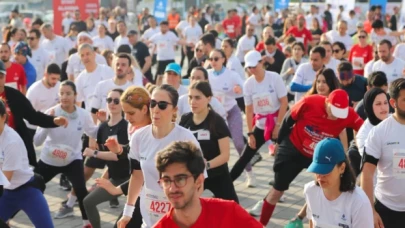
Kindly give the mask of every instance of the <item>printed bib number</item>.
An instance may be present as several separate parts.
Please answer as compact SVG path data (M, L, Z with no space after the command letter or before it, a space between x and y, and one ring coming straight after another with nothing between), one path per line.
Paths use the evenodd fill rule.
M304 38L302 37L295 37L297 43L298 42L304 43Z
M272 107L270 99L270 93L260 93L262 94L257 94L253 96L253 102L254 112L260 114L266 114L271 113L272 109Z
M353 57L352 63L354 71L355 70L360 70L363 68L358 65L356 66L355 62L356 63L357 61L357 64L362 64L360 65L364 66L364 58L362 57Z
M217 98L219 102L223 105L224 105L225 101L225 97L226 95L224 93L220 92L215 92L214 94L215 98Z
M227 27L227 31L228 33L232 33L236 30L234 30L234 25L228 25Z
M69 146L61 144L57 144L59 145L51 145L47 146L46 151L49 160L51 161L52 165L59 166L63 166L68 165L71 161L74 149Z
M168 41L161 41L158 46L161 51L169 51L169 45Z
M171 204L170 203L167 199L163 192L154 191L145 187L145 192L146 192L145 196L146 205L150 219L153 225L157 223L165 214L169 212L171 208Z
M394 149L393 156L393 174L396 178L401 179L405 179L405 149Z

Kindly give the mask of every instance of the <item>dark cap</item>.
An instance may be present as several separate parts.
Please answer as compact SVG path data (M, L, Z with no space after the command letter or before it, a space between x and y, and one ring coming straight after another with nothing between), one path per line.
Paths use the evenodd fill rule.
M130 30L127 35L128 36L136 35L139 33L135 30Z
M1 73L5 75L6 73L6 71L4 63L0 60L0 73Z

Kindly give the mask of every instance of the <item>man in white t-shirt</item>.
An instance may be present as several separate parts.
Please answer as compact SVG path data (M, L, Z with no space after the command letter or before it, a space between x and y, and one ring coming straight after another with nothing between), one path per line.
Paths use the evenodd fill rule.
M386 74L388 83L390 83L395 80L399 78L404 77L405 63L405 62L400 59L393 56L392 53L392 45L390 41L386 40L382 40L378 45L377 47L378 51L378 55L380 59L373 64L372 72L378 71L382 71Z
M256 41L255 37L253 36L255 31L254 27L252 25L248 25L247 27L246 25L246 34L241 37L238 42L237 46L236 55L239 59L241 62L243 66L244 64L244 56L251 50L255 49L255 45Z
M254 6L252 10L252 14L248 17L247 21L248 25L251 25L255 30L254 35L255 33L257 37L261 37L260 36L262 32L262 20L259 9L255 6Z
M44 112L59 103L59 89L61 69L57 64L53 63L46 67L46 73L42 76L42 80L37 81L30 86L26 94L27 98L31 103L33 107L36 111ZM37 126L32 125L25 121L27 126L34 137Z
M53 28L52 25L48 24L44 24L41 26L41 30L42 34L45 38L42 42L40 46L44 48L49 52L51 61L56 63L57 64L61 67L62 63L65 61L68 56L68 53L71 47L71 45L68 41L68 40L62 37L57 35L53 32Z
M363 166L361 180L361 186L366 193L374 210L374 223L375 227L385 227L389 228L396 227L401 227L405 220L405 148L405 138L403 135L405 131L405 79L401 78L392 82L390 86L390 104L395 110L394 114L372 128L365 143L363 158ZM375 188L373 187L376 170L378 171L377 179Z
M125 22L123 21L119 21L117 24L117 30L119 34L115 39L114 42L114 51L116 52L118 48L122 45L127 45L131 46L128 39L127 34L127 27Z
M312 27L312 22L315 17L317 19L320 26L322 27L322 16L319 14L317 14L317 9L315 5L311 5L310 10L310 12L307 16L306 14L305 19L306 27L309 31Z
M70 12L65 12L65 16L63 20L62 21L62 27L63 35L66 36L69 32L70 26L73 21L72 16L71 18Z
M67 66L66 71L67 76L68 74L68 79L72 81L75 81L80 73L85 69L85 65L84 64L81 60L79 53L74 53L76 54L73 54L69 57ZM86 32L82 32L78 34L77 43L79 47L83 44L88 44L92 45L94 43L93 42L90 35ZM104 57L97 53L96 52L95 60L97 64L102 64L107 65L106 59Z
M328 41L322 41L319 45L325 49L325 55L324 62L325 68L329 68L335 71L335 74L338 75L337 72L337 68L340 62L340 61L334 58L333 55L332 48L332 44Z
M357 25L359 21L354 10L351 10L349 13L349 17L347 21L347 33L351 36L355 35L357 32Z
M95 85L101 81L112 78L114 76L114 72L109 66L101 64L97 64L96 59L96 53L93 48L90 44L84 44L79 47L78 54L80 56L80 60L83 64L85 69L79 74L75 82L77 89L77 96L76 101L80 107L84 101L86 110L90 111L93 97L94 97Z
M29 59L29 60L35 68L37 77L36 80L41 80L44 75L45 70L47 66L51 61L50 59L50 55L44 48L39 45L41 35L40 31L36 29L31 29L33 30L29 31L29 35L27 38L29 47L30 47L32 54L32 55Z
M394 31L394 32L390 29L389 28L385 28L383 23L381 20L377 19L372 24L372 30L370 36L371 42L376 45L377 45L383 40L389 40L394 47L397 44L399 36L404 35L404 30L400 31Z
M142 42L144 42L144 43L150 39L151 37L160 32L160 28L157 26L157 22L155 17L151 16L147 19L150 27L144 32L141 38ZM156 62L156 46L152 43L150 43L148 47L149 47L149 52L151 56L152 54L152 64L153 66Z
M182 51L185 52L188 59L188 64L194 56L194 52L195 46L199 40L199 39L203 33L201 27L196 23L196 19L193 15L189 15L188 19L189 25L184 29L182 34L187 43L183 49Z
M338 22L338 31L334 30L332 30L328 32L325 34L329 42L333 43L338 41L343 43L345 45L346 49L346 50L350 50L353 45L353 41L350 35L348 34L347 29L347 22L343 20L342 20ZM348 54L350 52L347 52L347 56Z

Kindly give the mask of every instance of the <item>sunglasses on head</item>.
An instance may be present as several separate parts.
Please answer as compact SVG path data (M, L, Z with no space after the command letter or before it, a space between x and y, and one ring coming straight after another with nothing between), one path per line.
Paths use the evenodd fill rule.
M116 105L118 105L120 102L119 98L110 98L112 97L106 99L106 100L108 104L112 103L112 102Z
M342 50L338 49L333 50L334 53L338 53Z
M150 104L150 108L155 108L156 106L157 105L160 110L164 110L168 107L167 106L171 104L171 103L165 101L161 101L157 102L156 100L151 100Z
M217 62L220 58L221 57L212 57L208 58L209 61L213 61Z

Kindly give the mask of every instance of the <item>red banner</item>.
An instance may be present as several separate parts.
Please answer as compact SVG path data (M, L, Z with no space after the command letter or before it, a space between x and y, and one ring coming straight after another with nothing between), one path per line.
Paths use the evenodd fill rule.
M53 0L54 18L54 32L57 34L62 34L62 21L64 17L66 12L70 12L73 18L74 12L75 10L79 10L81 15L81 19L84 20L91 14L89 13L94 13L96 17L97 16L99 9L99 0Z

